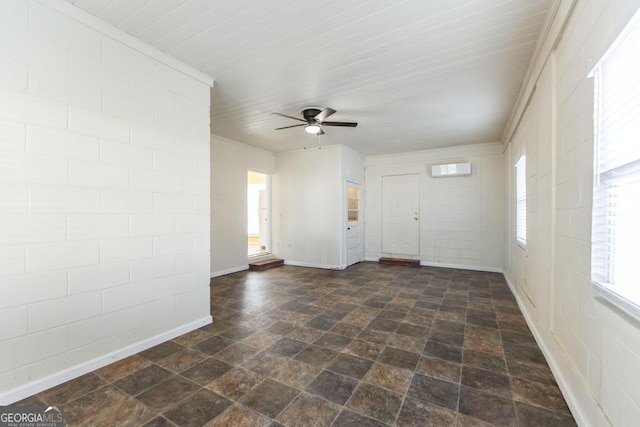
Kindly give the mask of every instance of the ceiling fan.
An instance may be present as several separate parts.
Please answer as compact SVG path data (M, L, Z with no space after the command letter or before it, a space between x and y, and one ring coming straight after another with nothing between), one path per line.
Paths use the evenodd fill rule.
M332 122L324 121L330 116L337 112L331 108L313 107L304 107L298 111L303 118L294 117L279 113L271 113L273 114L289 118L295 120L300 121L305 123L277 128L274 130L279 130L296 127L304 126L307 133L318 135L321 135L325 133L321 126L330 126L353 127L357 126L357 122Z

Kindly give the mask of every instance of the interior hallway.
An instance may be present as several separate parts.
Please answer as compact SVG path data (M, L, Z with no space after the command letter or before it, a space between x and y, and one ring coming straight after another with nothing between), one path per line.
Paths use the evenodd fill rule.
M211 306L214 323L29 398L19 403L64 405L67 425L230 426L368 426L483 425L554 426L575 424L543 356L528 329L502 274L435 268L410 268L361 263L339 272L286 266L262 272L242 272L212 279Z

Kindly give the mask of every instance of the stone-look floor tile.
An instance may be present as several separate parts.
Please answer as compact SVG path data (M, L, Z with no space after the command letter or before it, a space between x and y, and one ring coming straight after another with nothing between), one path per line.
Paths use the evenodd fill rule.
M375 318L379 311L379 310L366 307L361 307L354 310L340 321L355 325L359 327L364 328Z
M498 324L495 319L478 316L468 315L466 318L466 322L470 325L486 327L487 328L498 329Z
M350 343L351 343L352 339L345 336L331 333L327 332L320 337L314 342L315 345L322 346L339 352Z
M430 329L428 327L424 327L418 326L414 324L408 323L402 323L397 327L396 333L413 337L418 338L427 338Z
M138 395L137 399L143 403L159 412L163 412L186 397L198 390L200 386L179 376L175 376L165 381Z
M455 425L456 416L456 412L450 410L439 406L428 404L412 398L407 397L404 402L399 414L395 425L399 427L424 427L431 426L435 427L446 426L451 426Z
M433 329L446 331L456 333L465 333L465 324L460 322L454 322L441 319L435 319L432 325Z
M169 356L157 362L158 365L175 373L179 373L191 367L207 358L205 354L190 348L185 348L185 349Z
M277 373L272 375L270 378L294 388L303 389L308 386L321 371L323 369L318 366L313 366L306 363L295 360L287 359L284 363L282 367Z
M475 388L485 392L494 394L509 398L511 398L511 385L509 376L481 369L465 366L464 365L462 371L461 384L464 386Z
M246 338L256 332L255 330L243 326L237 325L220 333L217 335L234 340L240 340Z
M386 347L382 352L377 360L378 362L387 364L401 368L406 369L414 370L421 356L417 353L410 352L403 350L390 347Z
M457 346L462 346L464 342L464 335L458 333L436 329L432 329L428 337L429 340Z
M499 373L505 374L507 373L506 364L504 357L469 349L465 349L463 353L463 365L487 370Z
M157 345L139 353L139 355L145 358L155 362L168 356L184 349L184 347L180 345L173 341L168 341L161 344Z
M104 386L71 402L64 407L66 425L141 425L146 423L157 415L144 405L125 393L111 386Z
M522 379L555 386L556 382L550 369L547 365L543 365L535 363L526 363L513 360L507 360L508 371L511 376L520 378Z
M537 347L537 344L532 334L530 333L524 333L506 330L501 332L501 336L503 343L511 343L521 345L525 345L530 346Z
M429 340L425 345L423 352L423 354L427 356L434 357L453 362L458 363L462 363L462 349L463 348Z
M234 343L234 341L230 339L224 337L218 336L214 336L197 344L193 346L193 348L203 353L210 355L214 354L228 347Z
M479 419L498 426L516 426L517 422L513 400L466 387L461 387L460 393L459 412Z
M387 346L392 347L406 351L416 353L421 353L424 347L426 341L426 337L420 338L412 337L405 335L397 334L395 333L390 335L389 339L387 341Z
M329 332L351 338L355 338L362 330L362 328L358 326L349 323L339 322L330 329Z
M546 360L542 352L537 348L509 343L504 343L504 354L507 361L514 361L526 363L538 363L536 364L546 365Z
M573 421L558 390L557 385L502 275L428 267L416 269L362 262L340 272L286 266L263 272L240 272L213 279L211 299L214 322L142 353L115 363L94 372L101 379L114 384L88 390L85 376L65 399L72 398L64 407L74 425L203 425L264 426L275 427L328 422L330 416L299 420L313 412L313 403L342 410L333 422L333 426L448 425L483 427L490 425L516 425L516 407L522 425L572 425ZM345 407L318 394L318 390L335 397L335 384L347 383L351 392L338 399ZM413 372L394 365L407 363L401 352L420 355ZM241 403L246 400L270 408L271 417ZM452 421L449 407L460 401L456 421ZM279 393L255 392L270 383ZM38 395L21 402L43 403ZM319 385L325 375L338 380ZM408 389L404 386L409 378L399 372L413 374ZM44 392L49 398L61 389ZM504 379L511 380L511 396ZM252 290L259 283L259 295ZM271 398L279 409L269 404Z
M492 341L499 344L501 343L501 336L499 331L479 326L467 325L464 331L465 336L483 339L484 340Z
M386 346L389 341L394 334L382 331L376 330L370 329L372 328L366 327L357 337L357 339L366 341L372 343L381 345Z
M325 333L317 329L308 327L300 326L288 333L287 337L298 341L302 341L307 343L311 343L317 339Z
M461 364L427 356L422 356L416 368L415 372L425 375L455 383L459 383L461 375Z
M362 383L356 390L347 404L348 407L367 416L383 422L390 425L394 422L402 404L402 396L373 385Z
M340 412L340 406L315 396L305 393L301 393L277 418L278 421L287 426L294 427L329 427Z
M399 321L390 320L388 319L384 319L376 317L368 324L367 328L376 331L380 331L392 333L399 327L400 323Z
M118 380L134 373L151 365L150 361L137 355L133 355L94 371L99 376L112 383Z
M252 358L242 363L242 366L247 369L264 377L270 377L276 375L282 368L288 359L279 355L269 353L265 351L258 354Z
M345 408L339 415L334 422L332 427L385 427L389 425L379 421L365 416Z
M211 358L208 358L203 361L184 371L183 371L181 375L188 379L201 385L204 385L221 376L231 370L233 366L225 362Z
M242 398L240 402L252 409L271 418L275 418L299 393L296 389L284 385L270 379L267 379Z
M200 390L178 403L171 409L163 414L164 416L179 426L190 427L196 427L203 426L232 405L232 402L207 389L200 389Z
M516 400L515 404L517 416L518 414L519 425L523 427L573 427L577 425L572 417L564 413L552 412L542 408L531 406Z
M105 380L93 373L88 373L72 380L66 382L60 385L40 393L39 398L48 405L63 405L70 401L86 394L98 388L107 384Z
M145 427L175 427L175 424L170 421L163 416L157 416L142 426Z
M309 392L315 395L322 397L327 400L343 405L347 402L358 385L358 381L355 379L337 374L331 371L323 370L306 389Z
M370 360L369 360L343 353L340 353L327 368L332 371L341 374L358 379L362 379L374 363Z
M338 352L330 349L312 344L296 356L295 359L306 363L315 366L321 366L323 367L328 365L338 356Z
M167 370L156 365L151 365L128 376L121 379L114 383L120 389L132 395L136 395L166 380L174 375L174 374Z
M424 328L428 331L432 326L432 324L436 316L432 314L419 313L415 312L409 312L402 322L409 324L415 325Z
M320 317L316 317L306 323L305 326L314 328L323 331L327 331L333 327L339 321L324 318Z
M516 377L512 377L513 399L534 406L541 407L554 412L559 412L569 415L571 414L562 395L558 387L554 385L548 385L530 381L523 380Z
M230 346L219 352L215 353L214 358L233 364L237 365L252 357L260 351L259 349L240 343L235 343Z
M474 336L466 335L464 341L464 348L483 352L493 354L499 356L505 355L504 354L502 343L487 339Z
M263 350L267 348L279 340L281 336L273 334L266 332L259 332L241 340L242 343L258 349Z
M458 412L457 415L457 420L456 427L493 427L495 424L487 422L471 416Z
M191 347L207 339L211 338L212 334L201 329L197 329L190 332L180 336L174 339L173 341L183 346L187 347Z
M428 403L439 405L455 411L458 409L458 403L460 388L458 384L419 374L414 374L411 384L406 396Z
M401 395L404 395L413 377L413 371L381 363L375 363L367 373L363 380L368 383L387 389Z
M205 425L205 427L269 427L272 422L270 419L240 404L235 404L228 408L218 416Z
M256 373L240 368L235 368L219 377L206 385L206 387L220 395L233 400L238 400L262 382L264 378Z

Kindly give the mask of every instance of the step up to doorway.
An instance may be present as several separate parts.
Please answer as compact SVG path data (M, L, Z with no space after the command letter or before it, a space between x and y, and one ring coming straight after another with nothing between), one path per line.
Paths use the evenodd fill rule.
M256 271L263 271L271 268L278 267L284 265L284 260L280 259L266 259L268 260L256 261L258 262L249 263L249 270Z
M386 265L404 266L411 267L420 267L420 261L418 260L411 259L393 258L383 257L378 259L379 264Z

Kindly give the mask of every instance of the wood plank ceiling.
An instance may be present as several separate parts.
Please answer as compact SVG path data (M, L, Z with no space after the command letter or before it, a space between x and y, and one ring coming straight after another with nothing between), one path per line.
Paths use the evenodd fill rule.
M215 78L216 82L212 94L212 133L274 152L286 151L318 144L318 136L306 135L301 127L276 131L276 127L292 125L295 121L269 114L275 112L296 116L302 106L329 106L338 111L330 120L360 122L357 128L327 127L319 142L323 145L346 144L365 156L459 145L500 141L521 86L552 0L161 0L66 0L78 7Z

